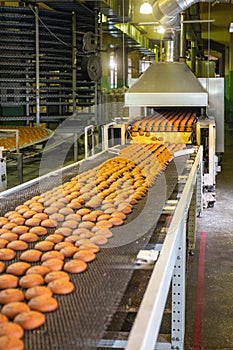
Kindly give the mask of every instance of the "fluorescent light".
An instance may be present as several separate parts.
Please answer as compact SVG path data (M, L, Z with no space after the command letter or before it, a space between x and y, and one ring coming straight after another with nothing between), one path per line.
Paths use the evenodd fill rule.
M230 33L233 33L233 23L230 23L229 30Z
M147 1L145 1L140 7L140 13L143 14L151 14L152 12L152 8L151 4Z

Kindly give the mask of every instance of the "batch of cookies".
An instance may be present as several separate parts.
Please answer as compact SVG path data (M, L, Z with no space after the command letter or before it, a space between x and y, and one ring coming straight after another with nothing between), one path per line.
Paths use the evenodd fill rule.
M143 136L150 137L153 132L165 132L171 131L188 132L192 132L197 118L196 112L188 111L164 111L160 112L157 112L154 114L134 122L131 127L131 131L132 137L138 136Z
M35 127L13 126L0 126L0 130L15 129L19 130L19 146L21 147L38 141L47 137L48 136L48 132L45 128ZM1 134L0 141L0 146L7 150L15 149L16 147L16 138L15 134L5 132Z
M132 144L122 149L120 155L110 159L98 166L75 176L70 181L34 197L24 202L0 218L0 303L1 307L0 320L0 349L17 350L24 349L23 337L25 332L38 328L45 323L47 312L55 311L58 307L56 295L63 295L74 292L75 288L71 275L83 273L91 262L95 260L102 245L106 245L112 234L111 228L123 225L127 217L132 211L135 204L146 194L149 187L153 185L156 178L173 158L172 153L184 145L156 144Z

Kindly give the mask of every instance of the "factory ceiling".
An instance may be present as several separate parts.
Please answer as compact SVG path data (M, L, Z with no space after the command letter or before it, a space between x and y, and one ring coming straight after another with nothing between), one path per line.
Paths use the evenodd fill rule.
M91 17L94 12L102 12L103 32L111 35L114 37L121 39L124 34L125 45L133 49L136 49L146 54L150 54L154 47L158 46L164 35L160 33L160 25L151 14L144 15L140 13L140 6L143 0L99 0L95 1L89 0L48 0L43 2L38 0L30 0L23 3L38 4L62 12L73 11L86 16L89 11ZM221 57L223 50L229 45L230 39L229 26L233 19L233 0L215 0L211 2L198 2L188 8L185 12L185 20L186 38L191 42L196 42L205 55Z

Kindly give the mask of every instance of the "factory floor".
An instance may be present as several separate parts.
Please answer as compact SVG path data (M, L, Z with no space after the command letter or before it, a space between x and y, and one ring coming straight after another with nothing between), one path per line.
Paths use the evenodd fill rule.
M228 147L224 153L222 164L222 171L217 175L216 198L216 202L213 208L204 209L201 217L197 218L197 237L195 250L193 255L188 257L187 272L186 317L186 329L184 350L233 350L233 237L233 221L232 217L233 199L233 164L232 149ZM24 168L24 182L38 176L38 169L40 162L40 156L32 161L28 159ZM8 168L8 188L17 185L17 172L15 164L11 164Z
M189 256L187 268L186 320L186 325L185 350L233 350L233 240L233 165L232 148L225 148L222 165L222 171L217 175L216 198L216 202L214 208L204 209L201 217L197 219L197 238L195 251L193 256Z

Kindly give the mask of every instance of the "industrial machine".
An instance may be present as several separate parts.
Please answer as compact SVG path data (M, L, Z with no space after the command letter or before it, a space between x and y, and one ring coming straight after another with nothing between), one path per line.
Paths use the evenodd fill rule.
M126 93L125 98L125 103L129 108L129 113L132 125L136 124L135 120L147 120L152 119L157 122L157 127L152 126L150 131L150 122L146 124L145 132L141 131L141 136L134 133L131 138L137 142L147 142L159 139L165 142L183 142L186 144L192 144L203 145L204 174L203 185L204 189L203 193L204 197L209 197L205 201L210 202L211 207L215 201L215 194L213 190L215 188L217 172L221 170L220 162L222 153L224 152L224 82L222 78L197 79L185 63L177 62L159 62L151 65L143 75L132 86ZM150 134L150 140L145 136L148 131ZM174 124L175 125L169 120L174 119ZM216 93L218 97L216 100Z
M125 211L125 220L120 226L109 227L107 243L101 244L95 260L88 264L87 270L81 274L71 274L76 291L64 296L58 296L59 309L47 315L45 324L35 332L27 332L24 338L25 348L37 349L46 348L83 350L113 348L132 350L138 349L143 350L184 349L185 321L185 276L188 253L195 248L196 216L201 213L203 205L203 150L202 141L207 127L214 139L214 122L208 123L208 117L199 118L204 107L207 107L208 94L195 78L186 78L195 89L186 88L187 93L184 99L184 92L165 92L157 98L156 94L145 91L146 81L137 97L131 89L126 94L126 103L133 109L131 117L127 120L117 120L102 126L102 149L97 153L93 150L90 155L86 145L85 149L86 159L48 173L38 178L1 193L0 210L2 216L21 205L40 199L40 207L54 206L56 201L70 213L79 197L79 207L97 215L105 209L104 215L112 212L113 204ZM73 229L62 231L67 219L64 216L64 220L49 228L45 235L40 237L41 242L57 230L64 233L64 241L73 234ZM76 225L89 224L89 238L94 236L98 226L98 220L86 223L83 217ZM94 126L87 126L85 130L85 140L91 140L94 147ZM172 121L172 116L177 113L177 108L181 110L183 124L176 118ZM120 142L115 143L113 128L121 129L118 134ZM178 71L182 68L186 73L186 66L174 64ZM52 164L54 160L46 155L46 162ZM125 202L123 207L118 200L119 195ZM69 261L72 257L66 257L65 262ZM173 105L166 105L170 99ZM151 130L147 129L149 119ZM36 243L31 243L30 248L34 247ZM19 252L14 260L19 259ZM141 114L135 114L136 109ZM77 209L72 210L77 215Z

